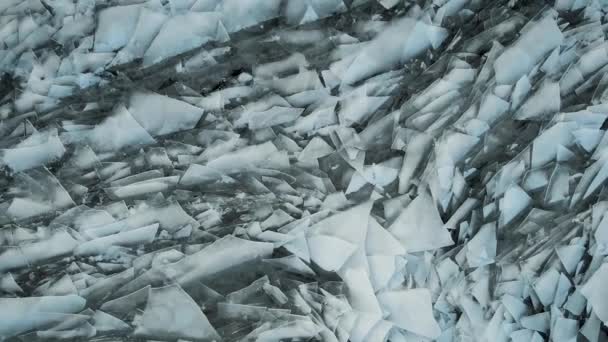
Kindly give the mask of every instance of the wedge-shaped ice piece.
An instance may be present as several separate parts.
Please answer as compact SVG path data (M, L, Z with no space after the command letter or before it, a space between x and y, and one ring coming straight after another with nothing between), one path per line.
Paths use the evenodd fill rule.
M520 321L521 318L527 313L528 309L524 302L518 298L508 294L507 294L502 297L501 301L504 306L506 310L516 321Z
M348 84L353 84L361 80L382 72L389 70L400 63L405 63L423 53L430 48L437 48L447 36L447 30L440 27L433 26L421 20L419 21L411 17L407 17L399 20L389 26L362 49L360 53L356 56L342 77L343 81ZM407 36L403 38L403 32L407 32Z
M107 7L99 12L97 20L97 28L94 37L95 37L94 52L108 52L115 51L126 45L135 29L137 24L141 5L131 5L129 6L119 6Z
M372 329L380 320L378 315L363 313L357 313L357 316L353 326L349 333L349 341L355 342L359 342L366 341L365 339L368 334Z
M559 272L552 268L542 274L537 280L534 284L533 287L540 301L544 306L548 306L552 304L554 300L557 287L559 279Z
M526 192L517 185L512 185L505 193L504 197L500 201L500 206L501 212L499 225L504 226L510 223L521 215L531 207L532 200Z
M310 339L317 335L320 331L320 327L309 319L296 319L290 322L279 323L277 327L262 332L257 336L256 341L263 342L270 342L282 340Z
M335 105L335 100L332 105L326 107L318 108L309 114L303 117L298 117L293 124L285 129L289 132L293 132L302 135L311 135L316 131L328 126L339 123L334 109Z
M448 230L444 228L439 212L428 191L423 190L398 217L388 229L401 243L404 248L409 252L416 252L429 250L433 250L452 245L454 243Z
M535 64L548 53L560 45L563 39L563 36L555 20L550 16L546 16L531 25L512 46L508 47L494 62L494 68L497 82L504 84L513 84L525 74L531 71Z
M190 12L174 16L166 21L146 51L143 57L143 63L145 67L162 61L169 58L199 47L207 42L216 40L218 36L218 29L221 24L219 15L215 12ZM180 37L180 39L175 39L175 37Z
M18 194L10 203L6 211L6 215L14 220L19 220L26 219L49 213L55 210L64 209L68 207L74 206L74 202L68 193L61 184L48 169L43 167L25 171L14 176L14 192Z
M152 242L155 237L159 227L158 223L147 226L111 235L91 240L80 245L74 250L74 254L81 256L97 255L102 254L108 250L112 246L116 246L133 247Z
M315 276L315 272L306 264L299 258L295 255L291 255L282 258L270 259L264 259L263 261L271 265L285 270L286 271L307 276Z
M65 274L58 279L52 279L38 287L33 292L37 295L46 296L57 296L73 294L77 294L78 291L69 275Z
M207 167L220 171L234 173L248 169L255 166L269 168L274 165L272 163L272 158L280 154L276 146L271 142L270 141L257 145L250 145L230 153L226 153L214 159L207 163Z
M605 299L608 295L608 287L604 285L608 282L608 264L604 263L585 284L580 291L582 295L586 298L588 302L591 306L593 311L598 318L606 324L608 324L608 304Z
M133 145L145 145L155 143L154 139L133 117L122 104L116 109L114 113L91 130L68 132L62 134L62 139L70 143L87 142L92 149L99 152L104 152L120 150L121 148Z
M598 247L604 249L602 250L608 251L608 215L604 214L604 215L600 223L595 232L594 236L596 241L599 245Z
M12 148L8 149L0 149L0 166L8 167L12 172L17 172L33 168L61 158L65 152L65 148L59 139L55 129L33 134Z
M192 129L198 122L203 114L203 110L187 103L173 98L158 94L149 92L135 92L130 96L128 110L136 121L150 134L154 136L164 135L184 130Z
M375 291L385 289L398 271L398 265L396 257L391 255L367 255L367 261L369 266L369 270L371 282L373 287Z
M467 155L478 142L480 139L476 137L454 131L447 131L435 145L436 160L437 166L450 166L455 165L463 161Z
M565 269L569 274L573 274L575 271L585 252L585 248L581 245L575 244L577 245L570 245L558 247L556 248L556 252L561 262Z
M467 262L470 267L479 267L493 263L495 262L497 244L496 235L496 222L491 222L482 226L479 231L469 242L466 246L466 250Z
M374 293L374 290L367 273L364 269L358 268L348 268L340 271L340 274L344 281L348 289L348 296L350 304L355 310L366 313L375 314L378 318L382 315L382 310L378 301Z
M346 195L360 190L365 184L370 184L376 187L381 188L388 186L390 184L397 178L399 170L393 162L393 160L401 164L400 158L395 158L385 163L365 166L361 172L356 172L353 176L346 191ZM395 168L390 166L395 165Z
M384 255L388 256L403 255L407 252L405 249L393 235L378 223L376 219L370 216L368 223L368 227L365 244L366 254L369 255Z
M144 54L161 28L164 23L167 19L167 15L141 6L140 12L136 26L129 40L126 44L117 54L112 64L116 65L130 62L137 58L141 58Z
M558 146L562 146L568 148L573 145L573 137L571 133L577 125L571 122L559 122L544 131L533 141L532 150L531 167L534 168L543 166L556 159Z
M275 106L265 111L259 112L247 112L242 119L247 122L248 127L253 130L265 128L288 123L296 120L300 116L304 109L300 108L291 108Z
M517 342L531 341L534 332L531 330L525 329L521 329L519 330L513 331L509 336L512 342Z
M546 81L542 83L536 92L525 101L519 110L515 115L515 118L519 120L541 120L550 115L559 112L561 104L559 83L546 80Z
M432 146L433 140L431 136L424 133L416 133L409 141L406 148L406 152L399 175L399 193L402 194L406 193L410 186L410 184L417 171L419 171L422 163L426 161L425 155L429 152Z
M602 323L594 313L592 312L582 328L580 332L585 337L592 342L596 342L600 341L600 336L601 338L600 332Z
M38 338L47 339L65 340L76 339L89 339L96 335L96 330L89 322L85 322L78 326L60 330L55 328L47 330L40 330L35 333Z
M177 201L170 200L163 203L153 203L141 206L135 209L128 218L115 223L86 230L83 235L91 238L96 237L100 237L116 233L125 230L130 230L158 223L161 229L173 233L181 229L188 224L198 228L198 222L193 218L187 214Z
M201 186L205 184L212 184L218 182L218 183L233 184L237 182L236 180L230 177L223 172L210 167L196 164L191 164L183 175L179 181L179 184L188 187Z
M330 154L335 151L330 145L325 142L326 141L319 137L315 137L310 140L306 146L298 155L298 161L308 166L317 167L318 169L318 164L317 159Z
M246 263L268 257L272 254L275 246L271 243L249 241L234 237L230 235L216 241L195 254L190 255L179 261L171 265L175 272L178 283L184 286L198 280L202 281L222 272Z
M550 312L543 312L534 315L522 317L521 321L521 325L525 328L535 331L545 333L549 331L550 325Z
M346 126L351 126L363 122L378 110L389 98L388 96L370 96L354 94L342 100L340 110L338 115L341 125Z
M48 262L54 258L70 255L78 243L72 236L65 231L60 230L55 232L46 238L36 242L24 244L19 246L5 249L0 255L0 272L5 272L12 269L16 269L35 264L39 264Z
M267 321L282 320L288 317L290 313L288 309L276 309L263 306L243 304L227 303L218 303L217 316L221 319L235 321L233 320L250 321Z
M11 273L7 273L0 277L0 290L4 292L13 294L18 293L22 293L23 291L19 285L17 283Z
M323 220L312 226L309 230L308 234L313 235L317 234L333 236L349 242L357 246L362 246L365 242L368 226L369 216L373 202L367 201Z
M431 339L437 339L441 334L441 329L434 317L432 304L431 295L428 289L419 288L415 289L392 291L383 292L378 294L378 299L382 306L389 314L388 320L392 322L397 326L418 335Z
M5 337L11 337L30 330L42 328L50 324L62 322L66 317L66 314L70 314L79 312L84 309L86 302L84 298L74 295L58 296L15 298L0 298L0 319L3 323L0 326L0 336Z
M263 79L256 78L255 82L262 86L267 87L279 93L280 95L287 96L310 91L317 89L323 89L323 85L320 80L318 74L314 71L303 70L295 74L283 78ZM296 99L290 96L291 101L292 100Z
M95 303L100 301L109 296L114 297L117 290L134 278L134 268L129 268L122 272L114 274L110 276L98 280L86 288L80 290L80 295L86 298L89 303Z
M98 333L104 334L105 333L115 333L129 330L130 326L121 320L98 309L92 317L93 321L93 325Z
M115 316L120 317L125 317L132 314L135 310L139 308L143 308L147 301L151 286L146 286L125 296L110 300L106 302L101 305L100 309Z
M204 340L219 340L219 336L204 314L194 300L178 285L175 284L164 287L150 289L147 304L141 319L137 322L137 326L134 332L135 336L139 337L169 339Z
M551 331L551 340L557 342L567 342L571 341L576 340L578 329L578 322L577 320L558 317L553 325L553 329Z
M71 227L79 231L82 231L95 226L113 223L116 221L111 214L104 210L92 209L84 205L81 205L70 209L55 218L51 223L51 225L62 225Z
M171 176L169 177L164 177L146 180L122 186L105 188L104 190L112 200L117 200L126 199L136 197L151 193L164 192L172 188L178 184L180 176Z
M357 249L357 245L354 244L337 237L328 235L314 235L307 238L310 252L311 260L320 267L326 271L330 271L337 272Z
M277 17L280 13L281 0L276 0L264 1L262 2L254 0L243 1L235 0L227 0L222 2L217 10L221 12L223 22L227 32L232 33L248 27L256 25L273 18Z

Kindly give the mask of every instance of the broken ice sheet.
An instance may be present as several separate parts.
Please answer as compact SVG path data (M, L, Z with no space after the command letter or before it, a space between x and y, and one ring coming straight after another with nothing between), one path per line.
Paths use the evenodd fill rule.
M35 306L29 300L53 301L57 312L21 315L0 336L21 339L131 339L201 341L222 340L403 341L468 339L478 341L572 341L579 333L592 342L604 340L606 316L601 296L607 243L606 193L608 137L605 133L607 53L602 18L606 6L596 1L557 1L553 7L505 0L490 3L461 1L323 0L170 0L105 1L101 7L90 1L10 1L0 3L0 294L6 307ZM80 295L73 308L58 309Z

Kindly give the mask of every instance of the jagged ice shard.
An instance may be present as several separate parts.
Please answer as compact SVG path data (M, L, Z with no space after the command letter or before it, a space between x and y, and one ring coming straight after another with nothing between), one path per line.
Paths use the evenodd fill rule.
M1 0L0 5L0 342L62 341L275 342L284 341L373 342L555 342L608 342L608 2L601 0L419 0Z

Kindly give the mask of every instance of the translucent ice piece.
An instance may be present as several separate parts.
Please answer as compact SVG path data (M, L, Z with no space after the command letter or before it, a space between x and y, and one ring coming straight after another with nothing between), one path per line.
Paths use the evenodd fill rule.
M303 109L297 108L288 108L275 106L263 112L250 112L246 113L246 117L249 129L261 129L291 122L297 119L303 111Z
M0 290L4 292L13 294L18 293L22 293L23 291L19 285L17 283L11 273L6 273L6 274L0 277Z
M321 235L315 235L308 238L308 245L310 250L311 260L321 267L323 269L327 271L336 271L341 268L348 259L356 250L357 246L349 242L333 236Z
M150 44L143 57L143 62L144 66L149 66L163 60L183 53L198 47L210 41L215 40L218 29L218 25L221 25L220 16L215 12L187 12L189 13L174 16L167 20L163 25L158 33ZM176 36L181 39L175 39Z
M417 289L403 290L383 292L378 295L378 299L383 307L389 314L388 320L391 321L401 328L421 336L431 339L435 339L440 336L441 332L439 325L433 316L431 296L430 292L426 289Z
M172 265L177 275L177 281L185 286L191 282L198 280L204 280L219 273L248 262L263 258L267 258L272 254L274 247L272 243L258 242L245 240L230 236L225 237L216 241L199 252L188 256Z
M553 303L554 298L558 283L560 274L554 269L550 269L542 274L537 280L534 284L533 287L540 301L544 306L548 306Z
M157 35L165 21L167 20L167 16L163 13L153 11L144 7L141 7L137 22L132 34L126 44L117 54L112 64L120 64L130 62L136 58L141 58L152 42L155 36Z
M58 323L65 319L67 314L76 313L84 309L86 302L84 298L74 295L66 296L29 297L23 298L0 298L0 319L3 323L0 327L0 336L9 337L34 329L40 328L53 323Z
M93 325L98 333L102 334L107 333L113 333L125 331L130 329L130 326L121 320L115 317L100 310L97 310L93 316Z
M139 182L137 182L123 186L105 188L104 190L112 200L117 200L126 199L140 196L151 193L163 192L167 191L177 185L179 180L179 176L172 176L168 177L164 177L146 180Z
M591 305L593 311L598 318L606 324L608 321L608 305L605 300L606 296L608 296L608 289L605 285L608 281L608 264L604 263L593 275L581 289L581 293Z
M53 279L43 284L35 289L34 292L35 294L43 296L57 296L73 294L77 294L78 291L69 275L66 274L58 279Z
M365 247L367 255L402 255L406 253L405 249L394 236L377 222L377 220L370 216L368 226L368 228L366 236Z
M513 185L506 191L504 197L500 201L501 214L500 217L500 226L506 225L510 223L524 212L530 208L532 201L528 194L524 191L517 185Z
M406 152L401 170L399 174L399 193L401 194L406 193L410 186L410 183L416 173L420 168L421 163L426 162L425 155L428 153L432 146L433 141L432 136L422 133L413 136L407 145Z
M131 5L129 6L115 6L106 8L100 11L98 15L98 19L97 28L95 34L95 43L94 47L96 52L109 52L117 50L126 45L135 29L138 19L141 5Z
M218 11L221 12L224 25L227 31L230 33L252 26L262 23L264 21L277 17L279 13L281 1L279 0L260 1L256 0L248 0L244 1L236 0L228 0L221 2Z
M496 237L496 226L495 221L482 226L477 234L469 242L466 246L467 252L467 262L470 267L478 267L489 264L494 263L496 255L497 242Z
M19 268L34 264L45 263L54 258L71 254L73 250L78 244L76 240L68 233L60 230L55 232L47 238L40 241L27 244L23 244L18 247L8 248L0 254L0 272L5 272L8 270Z
M62 209L73 206L74 202L58 180L45 168L35 168L15 175L15 186L18 190L19 197L14 198L8 207L6 211L7 216L15 220L20 220L29 218L48 213L54 210Z
M141 319L137 322L137 326L134 332L135 336L151 338L173 339L182 338L188 340L218 340L220 337L199 307L189 295L178 285L170 285L165 287L150 289L147 304Z
M74 251L75 255L85 256L102 254L112 246L137 246L142 244L151 243L154 239L158 230L159 224L157 223L144 227L103 237L88 241L78 246Z
M128 110L136 121L150 134L154 136L160 135L164 135L193 128L200 119L203 114L203 110L199 108L182 101L158 94L150 93L136 92L130 97Z
M5 166L14 172L22 171L46 164L59 158L65 153L65 149L58 137L56 129L33 134L12 148L8 149L0 149L0 166Z
M448 230L445 228L438 211L431 197L427 191L422 191L399 216L395 221L388 229L401 243L407 252L415 252L436 249L452 245L454 243Z
M560 88L558 82L545 81L540 86L522 105L514 117L520 120L540 120L549 115L559 112L561 105Z
M505 84L513 84L523 75L528 73L539 60L546 54L560 45L563 39L563 36L554 19L549 16L547 16L532 24L532 26L522 34L518 41L504 51L502 55L498 57L494 64L494 68L497 82Z
M319 326L308 319L297 319L290 322L286 322L273 329L262 332L258 335L256 341L263 342L269 342L287 339L307 339L312 338L318 334L320 330Z
M354 59L342 77L343 81L348 84L352 84L378 73L389 70L401 62L406 62L422 53L431 47L435 48L439 46L443 40L447 37L447 30L427 24L422 21L418 21L412 18L404 18L391 25L377 36L370 44L366 45ZM403 32L408 32L407 38L402 37Z
M300 274L307 276L315 276L315 272L306 264L299 258L295 255L291 255L286 257L273 259L264 259L264 261L271 265L284 269L289 272Z
M119 106L115 112L90 131L67 132L62 135L62 139L64 139L71 143L82 142L88 142L92 149L101 152L114 151L130 145L142 145L151 144L155 142L151 135L137 122L124 106Z

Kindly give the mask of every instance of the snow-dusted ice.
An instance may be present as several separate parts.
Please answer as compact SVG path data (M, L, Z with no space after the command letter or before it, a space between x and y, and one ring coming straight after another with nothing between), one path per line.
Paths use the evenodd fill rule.
M98 341L241 342L318 341L341 342L529 342L608 342L608 50L607 35L608 2L600 0L521 1L427 0L2 0L0 10L0 341Z

